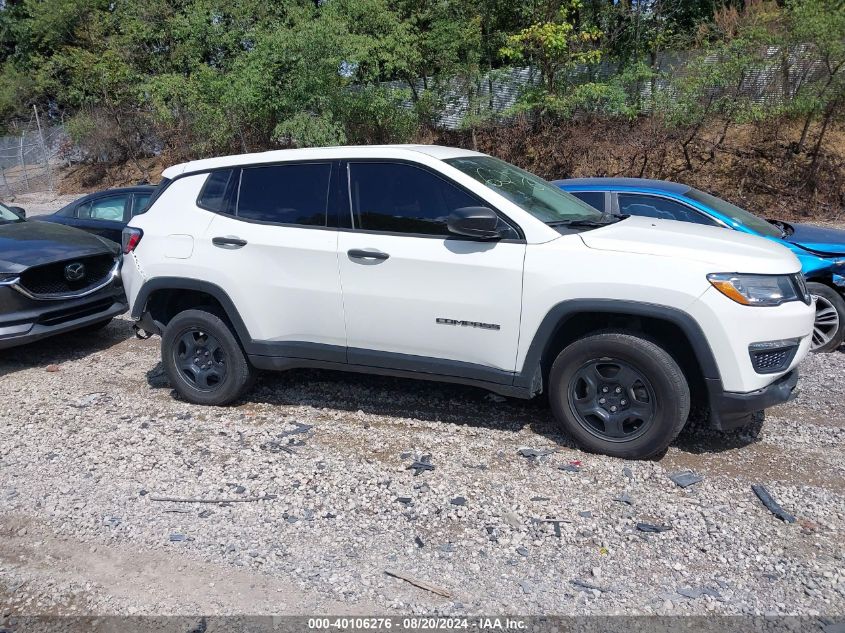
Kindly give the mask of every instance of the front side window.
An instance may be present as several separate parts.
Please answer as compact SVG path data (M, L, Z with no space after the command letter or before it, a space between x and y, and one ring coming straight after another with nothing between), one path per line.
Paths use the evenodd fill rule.
M0 224L13 223L23 221L18 215L4 205L0 204Z
M368 162L369 163L349 163L349 183L354 225L357 229L411 234L445 236L451 235L447 226L448 218L457 209L469 207L485 206L483 202L452 183L424 169L408 164ZM517 238L517 232L500 219L500 227L506 237Z
M703 204L729 218L735 222L764 236L781 238L782 234L781 229L763 219L756 216L744 209L722 199L692 188L691 190L684 195L695 201Z
M238 218L256 221L307 226L326 226L326 222L331 176L331 163L310 163L249 167L245 167L241 172L236 214Z
M87 202L79 207L77 217L80 219L85 219L106 221L123 222L128 201L128 194L119 195L106 197Z
M551 224L585 221L601 221L602 213L570 194L537 176L496 158L485 156L469 156L444 160L445 162L475 179L542 221Z
M620 193L618 197L620 212L625 215L639 216L688 222L711 226L717 226L716 222L700 213L681 203L658 196Z

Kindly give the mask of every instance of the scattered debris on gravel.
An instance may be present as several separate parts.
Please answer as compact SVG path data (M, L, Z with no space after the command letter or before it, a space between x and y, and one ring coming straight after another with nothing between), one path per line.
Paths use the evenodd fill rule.
M176 400L161 368L157 339L135 340L128 319L118 319L102 332L61 337L0 354L0 597L4 614L63 613L103 614L293 612L472 614L792 614L828 616L845 613L845 418L845 353L812 356L803 364L799 399L770 411L763 427L725 435L700 428L687 429L660 460L633 462L583 453L559 433L543 401L498 400L474 388L332 372L300 371L264 376L246 400L227 408L200 407ZM759 483L795 523L777 519L751 489Z

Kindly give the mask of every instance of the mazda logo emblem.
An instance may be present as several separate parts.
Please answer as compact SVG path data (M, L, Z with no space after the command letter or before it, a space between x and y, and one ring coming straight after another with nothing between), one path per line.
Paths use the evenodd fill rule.
M83 263L77 262L68 264L64 268L64 275L67 281L77 281L82 280L85 276L85 267Z

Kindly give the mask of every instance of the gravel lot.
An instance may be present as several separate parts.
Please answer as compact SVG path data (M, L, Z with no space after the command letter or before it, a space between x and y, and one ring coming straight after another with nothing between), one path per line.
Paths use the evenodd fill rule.
M24 207L28 217L50 213L53 213L81 196L83 194L60 194L52 192L28 192L5 198L1 201L7 204Z
M502 401L474 388L330 372L304 371L265 375L247 399L230 408L204 408L176 400L159 363L159 341L133 339L128 319L117 319L103 332L56 339L0 353L0 603L3 617L16 614L440 613L587 614L793 614L830 616L845 613L845 490L844 353L812 356L804 364L798 400L770 411L761 433L725 435L689 428L658 461L629 462L582 453L557 431L543 402ZM797 521L785 524L762 506L750 488L761 482ZM682 490L667 475L690 468L704 479ZM435 586L442 596L386 574L387 569ZM159 501L159 497L238 500L229 504ZM427 454L434 469L415 474L408 466ZM640 522L672 527L658 534L637 530ZM553 451L537 459L521 456L521 447Z

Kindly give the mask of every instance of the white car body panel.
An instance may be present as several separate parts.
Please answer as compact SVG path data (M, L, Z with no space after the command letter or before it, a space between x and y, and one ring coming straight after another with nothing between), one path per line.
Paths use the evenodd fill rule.
M224 215L216 215L197 243L196 249L204 261L202 265L210 272L205 278L225 290L238 308L253 340L275 342L291 341L346 346L343 305L337 262L338 233L334 231L246 222ZM233 237L247 240L247 246L234 249L219 248L212 244L213 237Z
M350 232L340 232L339 237L339 258L349 347L399 353L473 363L511 372L515 371L515 353L518 342L525 244L449 240L433 238ZM349 249L377 250L389 254L389 259L380 261L355 259L348 256ZM467 324L438 323L437 318L462 322ZM495 329L468 324L472 322L499 326Z
M372 146L289 150L208 159L170 167L163 175L174 180L146 213L134 217L131 224L145 231L137 250L125 258L123 277L132 310L144 281L173 276L213 283L228 293L254 341L310 343L455 361L503 372L532 371L525 366L532 340L546 315L560 302L588 299L629 301L677 310L691 316L704 332L726 391L745 393L767 386L798 364L808 351L815 309L797 300L774 308L740 306L711 287L705 275L716 272L787 274L800 271L799 262L789 250L771 241L714 227L645 218L630 218L608 226L564 235L479 182L442 161L446 158L477 155L467 150L421 146ZM523 230L524 243L442 239L398 234L252 223L198 208L195 202L207 175L203 171L226 166L306 160L354 158L409 161L436 170L488 202ZM752 342L799 338L802 342L791 366L776 374L756 374L747 347ZM386 261L365 262L349 259L348 249L375 249L391 255ZM249 242L241 249L224 249L211 245L214 236L236 236ZM466 325L437 324L437 318L452 319ZM476 327L473 323L499 325L499 329Z

